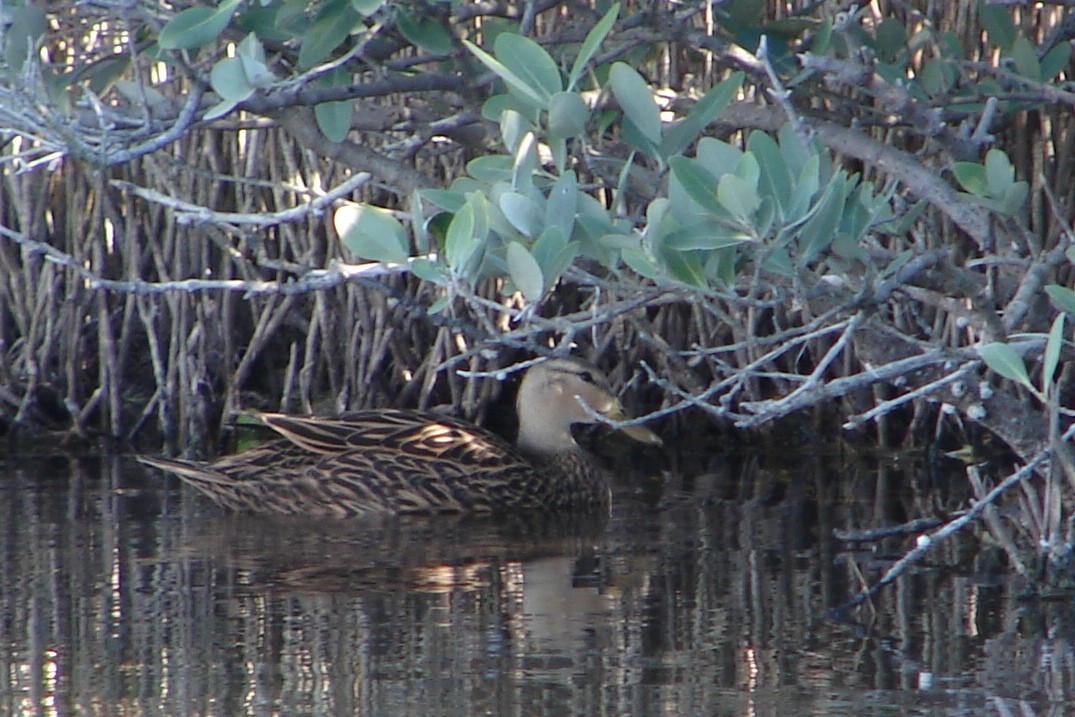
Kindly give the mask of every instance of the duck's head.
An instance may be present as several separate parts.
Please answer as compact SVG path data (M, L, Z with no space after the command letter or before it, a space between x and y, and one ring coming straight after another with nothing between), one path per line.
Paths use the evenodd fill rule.
M519 424L518 444L523 449L538 453L548 454L575 450L579 447L571 433L572 424L590 424L600 422L579 403L584 402L593 412L614 421L622 421L628 418L620 402L613 394L605 375L590 363L575 358L554 358L534 365L527 372L520 386L516 402ZM640 424L620 430L634 440L651 445L661 445L661 439L654 433Z

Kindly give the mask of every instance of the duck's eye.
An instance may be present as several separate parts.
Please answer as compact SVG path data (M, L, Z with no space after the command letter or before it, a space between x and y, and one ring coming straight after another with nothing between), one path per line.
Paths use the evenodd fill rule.
M595 383L595 378L592 372L588 371L583 371L578 374L581 379L585 382L590 383Z

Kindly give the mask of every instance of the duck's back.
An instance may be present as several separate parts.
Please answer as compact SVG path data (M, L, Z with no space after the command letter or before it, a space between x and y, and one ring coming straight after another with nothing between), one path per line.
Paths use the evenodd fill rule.
M277 414L264 414L261 419L283 437L238 455L225 457L207 465L167 459L148 459L149 464L174 472L228 509L247 512L343 516L367 513L486 512L598 506L607 502L608 488L602 472L579 452L531 457L493 433L452 417L405 410L356 412L337 419L291 417Z

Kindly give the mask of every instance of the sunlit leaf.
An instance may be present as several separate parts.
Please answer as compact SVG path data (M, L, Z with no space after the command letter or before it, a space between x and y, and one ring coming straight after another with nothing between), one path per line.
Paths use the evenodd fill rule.
M367 204L352 204L348 203L338 208L333 215L333 224L344 245L358 257L373 261L393 263L405 263L409 256L406 231L400 222L387 210Z

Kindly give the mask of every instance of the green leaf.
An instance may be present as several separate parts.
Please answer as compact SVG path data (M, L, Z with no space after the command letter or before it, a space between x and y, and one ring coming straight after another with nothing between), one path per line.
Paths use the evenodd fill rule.
M445 253L448 266L461 273L467 273L475 257L482 248L488 236L489 228L489 210L485 196L479 192L474 192L467 195L467 200L463 207L456 213L449 225L445 241Z
M665 130L663 140L660 146L661 155L666 158L682 152L694 141L722 110L726 108L740 88L744 76L744 72L735 72L728 78L710 89L688 112L684 118Z
M989 185L984 165L972 162L955 162L952 166L953 173L964 190L976 196L983 197L988 195Z
M498 122L503 142L509 153L514 154L517 150L521 139L529 133L533 132L534 128L530 121L521 113L507 107L500 113Z
M549 226L542 233L530 251L541 268L544 278L544 287L547 291L573 263L579 252L580 244L574 241L570 242L566 241L558 226Z
M1021 384L1033 391L1034 387L1031 382L1022 358L1015 350L1005 343L995 342L979 347L978 351L980 356L989 368L1003 377Z
M1027 182L1023 181L1013 183L1006 191L1000 199L1000 211L1009 216L1015 216L1025 204L1029 191L1029 186Z
M669 165L675 177L690 197L701 206L704 211L720 216L724 214L721 201L717 192L718 181L715 175L704 169L697 161L679 155L669 158Z
M846 175L841 171L828 184L823 195L817 204L813 214L799 232L798 244L800 263L807 264L817 259L831 244L835 236L845 208L849 185Z
M662 277L662 273L658 267L642 250L635 248L626 248L621 251L620 256L623 262L632 270L644 278L654 280Z
M519 242L510 242L507 247L506 256L509 271L512 281L528 301L535 302L540 300L544 292L544 278L540 267L532 255Z
M1014 42L1017 36L1017 32L1011 17L1011 10L1006 6L981 0L978 4L978 11L981 25L985 30L991 43L1003 50L1007 50Z
M33 54L38 40L47 30L47 16L43 9L29 5L18 7L9 2L4 4L0 10L3 27L0 44L3 49L3 59L12 70L20 71Z
M346 136L350 129L355 106L353 100L345 100L319 103L314 108L315 118L321 131L330 142L341 142ZM318 78L317 84L322 87L346 86L350 82L351 76L347 69L340 67Z
M350 5L329 4L309 29L305 32L298 55L298 63L301 68L313 67L327 58L347 39L355 26L361 19L359 13Z
M653 97L651 88L637 71L626 63L618 62L612 66L609 75L609 82L616 99L626 116L643 137L655 146L660 146L662 131L659 109Z
M367 204L354 204L348 203L338 208L333 215L333 224L343 244L358 257L372 261L391 263L405 263L409 257L408 245L406 232L402 224L387 210Z
M563 89L562 79L556 64L546 50L530 38L512 33L501 33L494 42L494 53L497 59L515 75L524 81L531 90L541 98L543 107L547 105L552 96Z
M679 251L700 250L712 250L732 246L737 246L743 243L753 241L751 236L739 230L709 221L701 221L673 229L660 239L666 248Z
M485 155L471 160L467 165L467 171L468 175L480 181L492 184L501 181L510 181L513 175L513 159L506 155Z
M547 103L540 93L530 87L526 80L516 74L503 63L476 45L464 39L463 44L481 62L489 69L499 76L505 83L514 96L527 105L540 109L545 109Z
M452 49L452 38L448 31L439 23L428 17L418 17L405 6L400 4L397 8L396 19L398 28L405 38L414 45L432 54L441 55L450 53Z
M986 181L989 196L998 197L1002 196L1014 182L1015 170L1007 155L1000 149L990 149L985 158L985 167Z
M577 179L574 170L568 170L561 175L550 189L545 208L544 223L546 227L558 227L565 242L570 240L574 231L575 220L578 209L579 195Z
M1021 76L1037 82L1041 77L1041 67L1034 47L1028 39L1022 35L1018 35L1013 43L1010 54L1016 70Z
M429 189L422 189L419 193L422 198L435 206L452 213L457 212L464 204L466 199L465 194L460 192L451 190Z
M1040 65L1040 73L1041 81L1045 82L1049 82L1055 79L1056 75L1065 69L1071 57L1071 46L1069 42L1061 42L1046 54L1042 59Z
M613 4L609 10L595 26L590 30L580 48L579 52L574 61L568 77L567 90L574 90L587 64L596 53L603 41L614 25L620 9L619 2Z
M351 0L351 4L354 9L362 15L367 17L372 15L378 11L385 3L385 0Z
M742 150L723 141L708 136L698 142L696 158L700 165L718 178L729 172L734 172L741 162L743 155Z
M875 41L876 50L878 57L883 63L895 63L901 51L906 50L906 36L904 30L903 23L895 18L889 17L882 21L876 30Z
M501 195L497 203L506 218L516 230L528 237L536 237L542 229L543 209L536 201L518 192L508 192Z
M664 251L662 257L671 275L677 279L689 285L703 288L709 285L697 252Z
M159 47L165 50L198 48L214 41L228 25L232 14L240 0L226 0L215 8L198 6L186 9L174 16L162 29L158 38Z
M411 260L409 264L409 271L420 279L439 285L447 284L447 278L441 266L437 263L425 258L419 257Z
M558 92L550 98L548 113L548 131L550 135L562 139L566 139L582 134L585 130L590 114L590 110L578 94L570 92Z
M1045 287L1045 290L1056 306L1063 311L1075 317L1075 291L1069 288L1059 285L1053 284Z
M223 100L235 103L241 102L253 94L254 88L248 80L241 61L235 57L229 57L221 60L214 65L210 72L210 83L214 91Z
M761 174L758 186L759 192L764 196L771 197L782 210L786 207L790 199L792 177L776 142L769 134L758 130L751 132L747 142L747 150L756 160L761 169Z
M1060 312L1054 320L1048 338L1045 349L1043 361L1042 388L1042 393L1048 396L1059 361L1063 345L1063 332L1065 320L1065 314Z
M749 220L761 204L761 199L755 186L747 180L732 174L728 174L720 178L717 188L717 197L722 207L732 215L743 220Z

